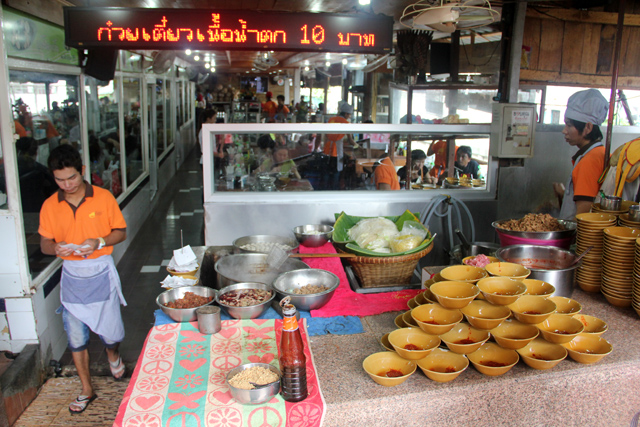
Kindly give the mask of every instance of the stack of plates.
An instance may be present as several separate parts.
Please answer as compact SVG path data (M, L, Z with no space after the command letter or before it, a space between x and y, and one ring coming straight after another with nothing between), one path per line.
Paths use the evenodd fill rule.
M636 241L640 236L640 229L633 229L625 227L610 227L604 229L604 247L602 261L602 281L601 292L610 304L621 307L626 307L631 306L632 301L633 275Z
M576 280L581 289L587 292L600 292L602 270L603 238L603 234L602 230L608 227L612 227L616 225L616 216L610 214L596 213L584 213L576 216L577 223L576 254L580 256L588 247L593 246L583 259L581 265L576 271Z
M640 222L632 221L629 217L629 213L625 213L618 216L618 225L627 227L632 228L640 228Z
M635 254L634 269L632 291L632 306L640 316L640 238L637 238L635 245Z
M597 213L612 214L617 217L629 211L629 207L638 203L632 201L622 200L620 210L615 210L617 211L603 209L600 203L596 203L592 204L591 208L591 212Z

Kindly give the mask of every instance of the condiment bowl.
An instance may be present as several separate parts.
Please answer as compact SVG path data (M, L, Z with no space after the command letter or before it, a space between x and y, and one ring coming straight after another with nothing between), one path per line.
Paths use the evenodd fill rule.
M272 365L263 363L247 363L234 368L229 371L226 377L226 381L232 395L238 403L255 405L264 403L270 401L280 390L280 379L282 375L278 368ZM249 390L237 388L229 384L229 380L242 371L256 366L268 369L277 374L279 379L277 381L265 386Z
M411 311L410 310L404 313L402 318L404 322L404 324L408 327L414 327L418 328L419 326L415 320L411 315Z
M389 334L389 341L397 353L402 357L409 360L417 360L421 359L427 355L440 344L441 340L437 336L428 334L419 328L411 328L406 328L396 329ZM415 350L404 348L408 346L414 346L418 348Z
M412 310L411 314L422 330L431 335L440 335L449 331L464 318L460 310L447 309L436 303L432 303L419 306Z
M537 326L545 340L552 343L560 344L569 342L584 330L584 325L578 320L569 316L558 314L552 314L551 316Z
M489 302L480 300L474 300L467 306L460 310L464 315L471 326L480 329L486 329L486 330L495 328L512 314L509 308L505 306L494 305Z
M522 283L524 283L527 289L524 295L531 295L546 298L550 297L556 290L554 286L548 283L541 280L535 279L527 279L522 279Z
M490 331L491 334L496 342L502 347L506 349L515 350L522 348L538 337L539 331L536 326L529 324L522 323L513 319L507 319L498 326Z
M581 304L575 300L569 298L557 296L558 297L550 297L549 300L553 302L556 306L556 314L567 315L572 316L579 313L582 309Z
M483 278L487 276L487 272L482 268L473 266L463 265L456 265L447 267L440 271L440 275L447 281L458 281L463 282L474 283Z
M479 348L488 340L490 336L488 331L476 329L465 323L459 323L450 331L444 334L440 335L440 339L444 342L451 351L461 354L468 354L474 352Z
M498 262L496 263L491 263L486 266L485 265L485 269L490 275L495 276L507 277L520 280L527 278L531 273L529 269L519 264L507 262Z
M496 376L501 375L509 371L519 360L519 356L517 351L505 349L493 343L485 343L476 351L468 355L467 356L476 369L483 374L490 376Z
M174 288L163 292L156 299L156 303L163 312L176 322L189 322L197 320L196 309L205 305L209 305L215 302L217 291L211 288L202 286L189 286L185 287ZM182 309L177 309L166 307L165 304L185 297L186 292L191 292L197 295L212 298L209 303L197 307Z
M588 315L580 314L576 314L572 317L578 320L584 325L584 329L583 333L588 334L601 335L607 331L608 327L607 323L600 319L596 317Z
M262 315L268 308L272 301L275 297L275 293L270 285L263 284L263 283L246 282L244 283L239 283L227 286L220 290L216 296L216 301L225 312L230 316L237 319L253 319ZM271 296L265 301L259 304L242 307L232 306L222 302L220 298L227 293L236 290L249 290L252 289L257 289L271 292Z
M523 348L516 350L526 364L535 369L542 370L551 369L567 357L567 350L559 344L554 344L538 338L530 342Z
M524 283L505 277L494 276L483 279L476 284L486 300L495 305L508 305L514 303L522 295L526 292L526 287Z
M441 281L433 284L430 289L436 299L443 307L451 309L459 309L468 305L479 293L479 291L477 287L471 283L452 281Z
M362 365L364 369L373 381L383 386L391 387L403 383L410 375L414 373L417 367L415 362L404 359L394 352L386 351L388 352L380 352L372 354L365 358ZM403 375L392 377L388 377L387 374L390 370L397 371Z
M272 285L276 295L273 304L278 304L281 300L287 296L291 298L291 302L299 310L307 311L319 309L328 303L333 296L340 283L338 276L331 272L322 269L311 268L294 270L282 273L274 280ZM308 285L325 287L324 291L308 294L299 294L295 292Z
M468 265L469 262L473 260L478 256L476 255L472 256L463 257L462 262L464 265ZM488 259L490 263L497 262L499 262L499 259L497 257L491 256L487 256L485 255L487 259Z
M384 348L388 351L395 351L393 347L390 343L388 338L390 333L386 333L388 334L384 334L380 339L380 343L382 346Z
M437 382L448 382L458 377L469 365L468 359L464 355L458 354L441 348L437 348L424 358L417 361L417 364L427 377Z
M556 308L556 304L549 298L546 299L535 296L527 295L522 295L515 303L508 305L516 319L523 323L532 324L537 324L542 322L555 312Z
M561 345L568 350L570 358L580 363L587 364L596 363L612 351L612 346L608 341L601 337L596 335L582 333L569 342Z
M313 248L322 246L331 240L332 234L334 229L331 225L315 224L313 225L302 225L293 228L293 232L300 245Z

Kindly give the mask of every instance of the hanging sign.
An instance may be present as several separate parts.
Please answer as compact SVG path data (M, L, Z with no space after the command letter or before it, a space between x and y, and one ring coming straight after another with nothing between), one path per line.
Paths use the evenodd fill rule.
M79 48L106 47L118 49L195 49L310 51L369 53L386 53L392 50L392 18L381 15L271 12L201 9L99 8L64 7L65 42L69 46Z

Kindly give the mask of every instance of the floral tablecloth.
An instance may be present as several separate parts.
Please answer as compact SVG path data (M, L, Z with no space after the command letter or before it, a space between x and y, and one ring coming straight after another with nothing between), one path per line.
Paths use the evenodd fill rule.
M198 332L196 323L173 323L153 327L149 333L114 423L118 427L204 427L223 426L313 427L321 425L326 405L322 396L309 345L305 322L302 318L300 324L307 360L308 398L298 403L285 402L279 394L263 405L243 405L235 401L225 381L227 372L238 365L245 363L269 363L278 367L278 346L283 320L273 319L255 320L227 320L222 322L222 330L216 335L203 335Z

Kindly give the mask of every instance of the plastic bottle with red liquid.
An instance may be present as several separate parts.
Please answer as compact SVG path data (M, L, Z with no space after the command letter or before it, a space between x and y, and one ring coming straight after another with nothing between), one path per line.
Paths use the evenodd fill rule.
M297 311L294 305L290 303L290 297L285 297L280 303L283 314L283 326L280 345L280 352L279 361L282 374L281 383L282 390L281 390L284 400L292 402L296 402L304 400L307 396L306 358L304 352L304 347L296 316Z

